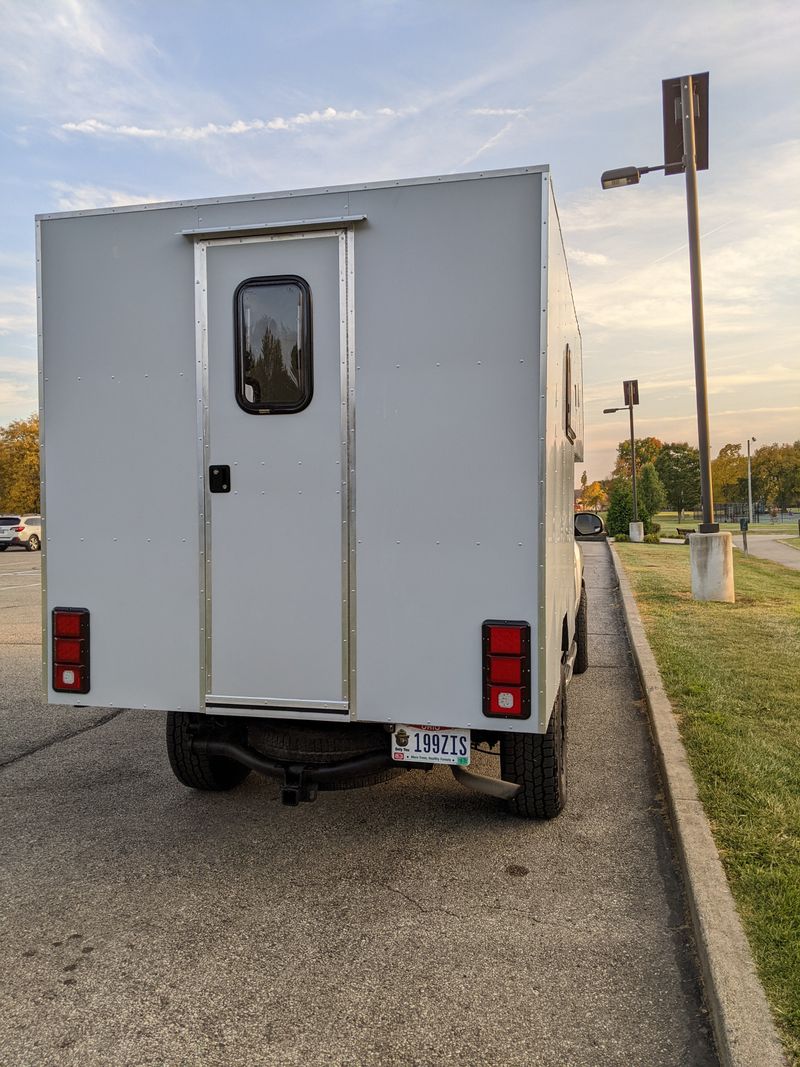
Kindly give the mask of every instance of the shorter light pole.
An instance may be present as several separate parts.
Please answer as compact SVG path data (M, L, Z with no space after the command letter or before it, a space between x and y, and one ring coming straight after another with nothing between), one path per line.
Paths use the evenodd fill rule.
M628 380L623 382L623 388L625 404L621 407L603 409L604 415L628 409L630 422L631 467L632 473L632 520L631 527L636 526L636 531L630 529L631 540L638 540L638 510L635 437L633 407L639 403L638 386L638 380ZM637 536L633 537L635 531Z
M751 456L751 443L756 441L755 437L749 437L747 441L747 468L748 490L748 500L749 522L752 524L754 520L753 510L752 489Z

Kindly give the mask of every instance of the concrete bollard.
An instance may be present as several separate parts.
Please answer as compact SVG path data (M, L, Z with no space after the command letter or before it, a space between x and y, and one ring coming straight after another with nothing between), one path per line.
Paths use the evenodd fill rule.
M735 602L732 548L732 536L730 532L696 533L688 535L690 552L692 595L694 599L704 601Z
M644 528L642 522L631 522L629 525L629 537L631 542L642 543L644 538Z

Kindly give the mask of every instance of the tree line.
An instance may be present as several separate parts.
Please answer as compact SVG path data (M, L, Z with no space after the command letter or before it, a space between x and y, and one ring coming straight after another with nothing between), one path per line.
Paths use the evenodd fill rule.
M36 414L25 420L15 420L0 429L0 511L13 514L38 514L40 510L39 439L39 420Z
M665 443L654 437L636 439L637 492L639 519L644 522L646 532L656 532L653 515L665 508L678 512L680 522L685 511L700 509L701 503L699 450L686 442ZM800 440L793 443L761 445L751 456L753 502L767 509L787 510L800 502ZM626 532L632 515L631 470L631 448L629 439L619 443L614 469L608 479L589 483L584 474L581 480L582 489L579 500L586 510L608 509L608 528L619 527L618 532ZM740 444L730 443L723 446L711 465L715 505L746 504L748 499L747 476L747 459Z

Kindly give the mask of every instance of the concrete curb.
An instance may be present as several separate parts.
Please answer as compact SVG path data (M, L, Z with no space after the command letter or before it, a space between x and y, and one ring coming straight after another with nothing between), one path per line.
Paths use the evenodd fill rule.
M786 1062L765 995L698 793L682 740L627 577L615 549L609 546L619 585L628 634L649 711L651 726L684 880L715 1041L723 1067L786 1067Z

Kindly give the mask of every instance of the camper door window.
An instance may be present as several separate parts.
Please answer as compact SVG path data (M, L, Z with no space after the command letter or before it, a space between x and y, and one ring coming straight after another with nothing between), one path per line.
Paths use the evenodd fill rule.
M236 397L238 405L249 414L288 414L302 411L312 400L311 294L307 282L296 275L246 279L237 287L234 299L236 381Z

